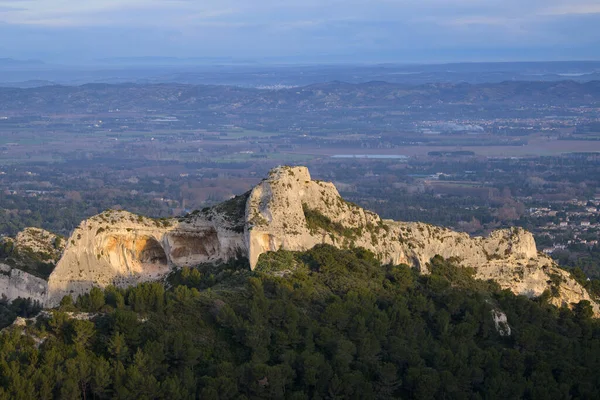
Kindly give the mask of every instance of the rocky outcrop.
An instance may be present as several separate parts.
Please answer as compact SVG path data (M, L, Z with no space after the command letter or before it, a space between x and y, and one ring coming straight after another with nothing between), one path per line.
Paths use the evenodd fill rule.
M30 227L18 233L14 239L10 238L4 238L3 242L7 243L12 242L13 248L20 250L27 250L34 253L41 254L46 254L46 259L56 263L62 254L65 246L64 238L42 229Z
M436 255L455 259L460 265L473 268L477 278L495 280L502 287L522 295L533 297L548 291L552 302L559 306L590 300L595 313L600 316L600 308L584 288L546 256L538 254L533 236L520 228L498 230L485 237L476 237L427 224L383 220L378 215L342 199L333 183L312 180L306 167L278 167L271 171L268 177L247 193L214 207L195 212L181 219L152 219L122 211L108 211L82 222L67 241L63 249L61 241L39 232L31 231L14 239L21 247L34 249L56 264L46 284L9 267L0 278L0 290L7 293L35 296L49 305L56 305L64 295L78 296L94 286L104 287L108 285L126 286L162 278L175 268L206 263L220 263L235 257L247 257L251 268L255 267L262 253L281 249L295 251L307 250L318 244L328 244L342 248L354 246L370 250L384 263L407 264L419 269L423 273L429 273L429 261Z
M363 247L380 255L385 262L401 263L406 259L401 244L394 238L393 233L385 223L375 214L343 200L332 183L312 180L306 167L281 167L271 171L269 177L258 185L251 191L246 208L246 240L251 268L255 266L260 255L267 251L276 251L280 249L300 251L309 249L320 243L325 243L341 247L353 245L357 247Z
M268 251L286 250L301 251L309 249L320 243L325 243L340 247L357 246L370 250L384 263L403 263L419 268L422 273L428 273L428 261L437 254L445 258L454 258L460 265L473 268L478 279L494 279L502 288L509 289L516 294L532 297L541 295L546 289L552 293L551 302L557 305L568 305L584 300L590 300L595 313L600 317L600 307L590 297L587 291L547 256L538 254L532 234L520 228L504 229L492 232L488 237L476 237L423 223L412 223L383 220L377 215L343 200L332 183L313 181L305 167L280 167L270 172L270 176L252 190L246 207L246 242L251 268L255 266L261 254Z
M9 300L13 300L17 298L30 298L43 304L47 304L48 284L46 280L35 276L20 269L12 267L8 265L0 263L0 294Z
M1 256L3 262L12 266L20 268L44 278L49 274L45 269L51 269L59 260L65 247L65 242L64 238L39 228L26 228L13 238L9 237L0 238Z
M500 336L511 336L512 330L508 322L506 314L500 310L496 309L492 309L492 316L496 329Z
M65 245L64 238L38 228L27 228L17 234L15 238L3 237L0 241L1 256L0 261L0 294L9 300L13 300L19 297L24 298L30 298L43 304L47 302L48 286L47 279L61 256Z
M208 210L204 213L196 213L185 218L156 220L122 211L108 211L85 221L73 232L67 244L63 255L49 279L48 284L49 289L48 304L57 304L63 296L69 294L75 297L90 290L94 286L104 287L108 285L128 286L143 282L161 279L175 267L192 266L204 263L214 263L223 262L244 253L243 240L243 233L230 222L225 214L219 214Z
M325 243L341 247L354 246L366 248L378 255L382 262L411 264L426 272L429 260L437 254L447 258L456 257L466 266L476 267L490 263L494 260L537 258L537 252L533 235L519 228L508 229L496 231L486 238L479 237L473 238L466 234L422 223L409 223L383 220L376 214L343 200L332 183L311 180L308 170L303 167L282 167L272 170L268 178L255 187L250 194L246 210L247 229L246 238L251 267L255 266L261 253L281 249L303 251L319 243Z

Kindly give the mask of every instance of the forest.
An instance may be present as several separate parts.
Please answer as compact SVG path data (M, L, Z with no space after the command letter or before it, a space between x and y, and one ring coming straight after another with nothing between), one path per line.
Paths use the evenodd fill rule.
M45 311L38 318L23 320L3 330L0 336L0 399L112 399L255 399L262 398L321 399L340 398L363 399L412 398L416 399L595 398L600 390L600 323L593 318L589 302L576 303L572 310L547 305L548 293L534 300L500 289L495 283L475 280L471 269L457 267L452 259L432 258L430 275L422 275L405 265L382 265L371 252L361 249L341 250L322 244L306 252L280 252L263 254L255 271L248 270L247 262L238 261L217 267L183 268L163 282L145 283L128 289L98 288L76 299L66 296L58 309ZM3 310L28 317L33 305L2 303ZM492 317L495 312L505 312L511 333L497 328Z

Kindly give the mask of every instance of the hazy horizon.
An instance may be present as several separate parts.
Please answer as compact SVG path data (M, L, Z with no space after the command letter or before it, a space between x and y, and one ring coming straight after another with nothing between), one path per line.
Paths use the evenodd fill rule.
M308 56L300 61L292 57L273 57L257 59L225 57L176 57L157 55L147 55L149 56L125 57L112 57L84 60L76 60L62 59L50 60L39 58L28 58L0 57L0 67L39 67L43 68L64 67L145 67L217 67L221 66L260 67L325 67L330 66L334 67L371 66L414 67L465 65L533 65L553 64L557 65L578 64L595 64L600 63L600 59L566 59L562 60L544 59L522 59L498 61L475 61L466 59L450 61L420 61L407 62L379 60L369 60L357 61L341 57L328 59Z
M137 57L216 58L234 61L313 63L425 63L598 60L600 45L600 3L587 0L478 1L474 0L398 0L344 1L330 0L277 3L265 0L250 3L237 0L198 3L185 0L137 0L77 2L73 0L0 0L0 37L10 39L0 42L0 58L37 59L50 63L90 63L105 59Z

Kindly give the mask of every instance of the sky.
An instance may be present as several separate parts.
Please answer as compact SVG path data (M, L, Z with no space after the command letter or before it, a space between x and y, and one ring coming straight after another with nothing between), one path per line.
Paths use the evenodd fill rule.
M0 0L0 58L39 59L54 63L87 62L106 58L139 57L215 58L261 62L304 62L337 61L362 63L381 62L521 61L528 60L600 60L600 0L217 0Z

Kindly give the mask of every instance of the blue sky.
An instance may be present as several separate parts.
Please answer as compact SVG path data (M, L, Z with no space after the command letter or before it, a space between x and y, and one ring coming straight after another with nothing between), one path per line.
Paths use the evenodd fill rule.
M113 57L167 56L174 57L227 57L251 60L291 59L296 61L335 60L362 62L394 61L399 62L420 62L600 59L600 0L251 0L0 0L0 57L35 58L53 61L81 61Z

